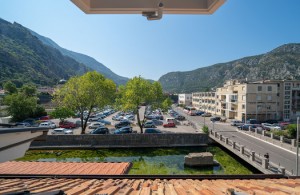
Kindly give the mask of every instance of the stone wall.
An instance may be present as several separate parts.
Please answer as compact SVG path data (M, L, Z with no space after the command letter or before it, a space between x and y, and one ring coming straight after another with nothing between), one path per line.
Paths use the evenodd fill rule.
M162 147L185 146L202 146L208 144L208 135L199 133L195 134L181 134L177 133L175 134L135 134L113 135L50 135L42 137L32 142L31 148L36 148L67 147L83 147L81 148L88 147L108 147L112 148L123 147Z

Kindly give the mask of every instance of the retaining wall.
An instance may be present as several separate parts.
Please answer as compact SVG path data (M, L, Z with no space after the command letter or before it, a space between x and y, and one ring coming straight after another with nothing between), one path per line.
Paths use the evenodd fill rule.
M32 142L30 148L56 148L54 147L63 148L63 147L70 148L85 148L83 147L91 148L89 147L102 148L135 147L166 147L189 146L202 146L207 145L208 141L208 135L200 133L194 134L181 134L178 133L174 134L135 134L113 135L50 135L41 137L36 140Z

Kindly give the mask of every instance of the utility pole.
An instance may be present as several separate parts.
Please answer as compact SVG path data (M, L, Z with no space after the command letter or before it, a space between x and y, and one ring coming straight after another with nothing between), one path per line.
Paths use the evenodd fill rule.
M299 117L297 117L297 129L296 144L297 149L296 156L296 176L299 176L298 170L299 168Z

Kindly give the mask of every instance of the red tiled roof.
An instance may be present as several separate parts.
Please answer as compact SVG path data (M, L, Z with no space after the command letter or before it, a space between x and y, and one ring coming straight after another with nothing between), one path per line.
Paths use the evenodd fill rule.
M263 195L272 194L285 195L300 194L300 179L267 179L223 180L224 179L212 180L184 179L153 179L149 180L145 179L56 179L47 178L43 179L0 179L0 194L27 190L33 193L44 192L58 190L62 190L67 194L82 194L86 195L91 194L141 194L141 195L148 194L167 194L171 195L182 194L193 194L216 195L225 194L233 191L242 194L265 194Z
M65 162L22 162L10 161L8 162L0 163L0 174L11 174L34 175L91 175L119 175L128 173L130 168L131 164L127 162L117 163L87 163Z

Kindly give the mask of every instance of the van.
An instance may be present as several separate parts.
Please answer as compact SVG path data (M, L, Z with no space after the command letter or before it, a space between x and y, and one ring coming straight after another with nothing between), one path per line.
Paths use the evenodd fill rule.
M175 118L166 118L166 122L169 123L175 123L176 122Z

